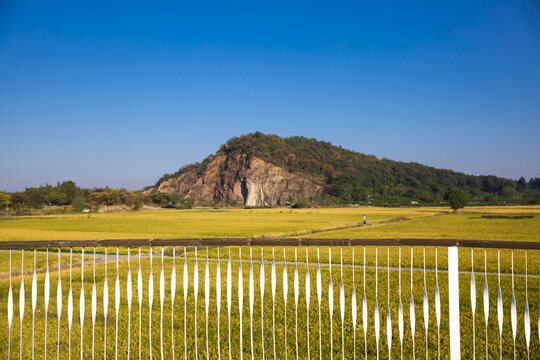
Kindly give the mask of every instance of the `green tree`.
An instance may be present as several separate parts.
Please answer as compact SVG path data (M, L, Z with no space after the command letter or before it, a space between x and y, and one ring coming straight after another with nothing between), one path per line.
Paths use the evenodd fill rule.
M189 198L183 198L182 200L177 207L177 209L190 209L192 208L194 204L194 200L193 199L188 197Z
M102 205L104 201L104 197L105 193L102 191L95 191L88 194L88 202L93 206L97 206Z
M159 205L160 205L163 203L164 199L164 193L159 192L155 192L157 193L152 194L151 198L153 203Z
M105 193L103 197L104 203L109 206L117 204L119 199L119 191L117 190L111 189L108 187L105 188Z
M291 208L305 208L309 207L309 204L307 202L300 200L296 200L291 206Z
M7 211L9 205L11 205L11 195L7 193L3 192L0 191L0 207L4 208Z
M76 185L74 181L68 180L68 181L61 182L63 183L57 185L57 189L62 193L65 194L66 202L66 204L70 204L77 195L79 191L78 187Z
M468 197L467 193L462 190L455 188L453 188L448 192L446 197L448 201L451 208L455 211L458 209L462 208L467 205L468 201Z
M39 209L43 207L45 203L44 188L42 187L39 188L31 187L30 188L26 188L24 193L27 195L28 199L28 205L29 207Z
M87 205L87 203L86 198L82 196L78 196L74 198L72 202L73 207L78 211L81 211L85 209Z
M368 197L368 192L365 188L359 187L357 187L353 189L351 193L352 200L356 202L366 201Z
M138 211L136 210L138 210L143 206L143 202L142 202L141 198L137 197L132 203L131 206L132 210Z
M11 195L11 199L14 211L15 210L19 210L24 208L27 207L28 203L28 197L25 193L21 192L16 192Z
M509 186L505 186L502 190L502 194L503 198L508 199L512 199L516 197L517 196L517 192L513 187Z
M517 185L519 189L523 189L522 190L527 188L527 183L524 177L522 177L517 181Z
M46 195L45 196L45 200L48 205L65 205L68 203L68 199L66 194L58 191L55 189L50 192Z

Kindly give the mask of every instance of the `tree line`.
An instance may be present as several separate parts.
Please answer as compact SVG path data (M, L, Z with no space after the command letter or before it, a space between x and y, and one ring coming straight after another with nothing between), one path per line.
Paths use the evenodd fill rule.
M17 211L28 209L42 209L46 207L58 207L68 210L72 210L81 211L85 209L96 210L105 206L113 206L120 205L136 210L145 205L161 206L167 208L190 208L193 204L193 200L184 198L178 194L156 193L148 195L141 191L131 191L124 188L116 189L107 187L103 188L92 188L90 189L78 187L74 181L68 180L69 181L58 182L55 186L47 184L48 185L37 187L28 187L23 191L8 193L10 192L0 191L0 209L4 211L10 210Z

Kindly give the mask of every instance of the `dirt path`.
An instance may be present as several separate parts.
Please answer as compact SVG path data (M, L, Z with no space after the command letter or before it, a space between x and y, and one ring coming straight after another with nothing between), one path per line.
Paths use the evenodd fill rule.
M275 237L279 238L288 238L307 235L320 233L329 232L354 228L361 228L365 225L361 222L360 223L332 228L326 229L321 229L311 230L292 234L277 236ZM397 222L414 220L434 217L448 215L448 212L435 213L437 214L414 217L401 217L369 222L367 222L366 226L373 226L377 225L388 224Z

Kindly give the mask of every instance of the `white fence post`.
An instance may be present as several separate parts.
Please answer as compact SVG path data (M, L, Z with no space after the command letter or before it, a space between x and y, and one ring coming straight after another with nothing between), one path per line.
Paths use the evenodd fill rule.
M448 283L449 305L449 319L450 341L450 358L453 360L457 360L461 359L460 336L460 323L459 300L459 282L458 259L458 248L454 246L448 248Z

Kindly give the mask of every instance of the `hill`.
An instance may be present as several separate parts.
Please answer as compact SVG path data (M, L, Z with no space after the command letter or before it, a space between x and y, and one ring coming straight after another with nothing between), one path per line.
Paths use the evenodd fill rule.
M380 205L397 205L415 203L440 203L451 188L458 188L467 192L471 200L478 204L502 201L536 203L539 197L538 179L530 180L528 184L523 178L518 181L494 176L476 176L427 166L417 163L408 163L378 158L342 148L323 141L298 136L285 138L258 132L229 139L217 152L198 163L188 165L171 174L167 174L160 178L156 185L146 190L146 193L173 193L185 198L191 198L197 203L205 203L254 206L273 205L284 205L290 202L313 202L321 204L342 203L368 203Z

